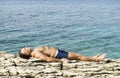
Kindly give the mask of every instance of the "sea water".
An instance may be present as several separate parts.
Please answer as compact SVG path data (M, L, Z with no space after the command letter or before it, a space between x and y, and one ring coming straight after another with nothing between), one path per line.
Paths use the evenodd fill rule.
M92 2L88 0L36 0L30 0L32 1L26 0L1 0L0 3L0 51L6 51L8 52L17 54L20 49L26 46L29 46L33 48L40 46L50 46L59 48L64 50L76 52L84 55L91 56L98 54L106 53L108 58L120 58L120 8L119 4L120 2L117 0L119 2L114 2L116 0L112 0L111 4L110 1L106 0L108 2L104 2L104 0L101 0L101 2L93 0L91 0Z

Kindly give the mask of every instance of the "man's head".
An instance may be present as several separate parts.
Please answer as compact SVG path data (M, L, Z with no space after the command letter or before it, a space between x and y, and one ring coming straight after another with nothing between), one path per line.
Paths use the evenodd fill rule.
M29 47L24 47L26 48L22 48L19 52L19 56L22 58L29 59L31 56L32 49Z

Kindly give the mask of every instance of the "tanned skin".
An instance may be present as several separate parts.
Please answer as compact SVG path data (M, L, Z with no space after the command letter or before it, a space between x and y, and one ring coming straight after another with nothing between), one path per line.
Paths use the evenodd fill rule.
M92 57L84 56L75 52L66 51L68 52L68 58L64 58L60 59L54 58L56 57L58 53L58 49L53 47L45 46L41 46L43 47L38 47L34 49L29 48L31 47L26 47L21 49L19 55L20 53L23 54L28 55L28 56L40 59L44 61L51 62L62 62L71 60L75 60L88 61L95 61L96 62L103 61L106 55L105 54L99 55L101 56L97 55Z

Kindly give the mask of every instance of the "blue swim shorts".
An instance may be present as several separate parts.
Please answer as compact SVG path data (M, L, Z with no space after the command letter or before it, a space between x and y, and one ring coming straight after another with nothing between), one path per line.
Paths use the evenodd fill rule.
M63 50L58 49L58 53L56 57L57 58L59 59L64 58L68 58L68 52L67 52Z

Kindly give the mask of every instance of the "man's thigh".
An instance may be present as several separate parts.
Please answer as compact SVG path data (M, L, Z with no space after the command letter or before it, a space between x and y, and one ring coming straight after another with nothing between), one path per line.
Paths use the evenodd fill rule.
M68 52L68 59L73 60L78 60L80 56L81 55L74 52Z

